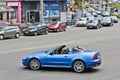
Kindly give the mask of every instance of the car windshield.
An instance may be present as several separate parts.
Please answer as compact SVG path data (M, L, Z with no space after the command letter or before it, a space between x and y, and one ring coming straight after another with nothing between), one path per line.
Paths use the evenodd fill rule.
M110 17L106 17L101 20L105 21L110 21Z
M0 22L0 27L3 27L8 26L6 23L2 22Z
M31 29L38 27L35 25L31 25L33 26L29 26L29 28L33 28Z
M86 19L87 18L82 18L78 21L85 21Z
M90 23L97 23L97 20L90 20L89 24Z
M57 22L52 22L51 25L59 25L59 23Z
M112 19L117 19L117 17L116 16L112 16L111 15Z

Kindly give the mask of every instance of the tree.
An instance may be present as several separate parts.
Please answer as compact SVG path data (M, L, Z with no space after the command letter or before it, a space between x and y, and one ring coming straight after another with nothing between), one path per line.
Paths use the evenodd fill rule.
M84 0L74 0L75 2L75 4L78 9L82 9L83 1Z

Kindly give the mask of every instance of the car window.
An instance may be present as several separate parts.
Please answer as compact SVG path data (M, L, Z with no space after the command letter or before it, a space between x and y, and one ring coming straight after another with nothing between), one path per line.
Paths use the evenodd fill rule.
M14 30L18 28L13 27L7 27L6 29L7 31L10 30Z
M4 27L8 26L6 23L2 22L0 22L0 27Z
M52 22L51 25L57 25L59 23L55 22Z
M0 31L4 30L4 27L0 27Z
M37 25L38 29L39 28L43 26L40 24Z

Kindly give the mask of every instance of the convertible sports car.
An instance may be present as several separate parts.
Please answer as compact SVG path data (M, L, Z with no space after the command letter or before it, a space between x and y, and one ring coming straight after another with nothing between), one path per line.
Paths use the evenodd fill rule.
M62 45L60 46L59 46L55 48L48 51L35 52L35 53L29 55L22 59L22 64L27 67L31 68L33 70L37 70L44 67L48 67L63 68L68 68L72 69L76 72L82 72L89 68L92 68L100 65L101 63L101 61L100 52L98 52L90 50L86 50L77 46L70 48L66 47L66 45ZM64 49L64 53L60 53L63 52Z

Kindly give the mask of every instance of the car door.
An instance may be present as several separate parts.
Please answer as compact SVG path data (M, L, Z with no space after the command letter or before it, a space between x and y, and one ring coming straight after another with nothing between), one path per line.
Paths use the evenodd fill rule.
M64 66L69 66L70 59L70 55L68 54L48 54L50 55L46 56L46 60L44 61L46 61L46 65L51 66L55 67L54 66L56 67L57 66L61 67Z
M4 32L5 37L9 37L13 36L13 33L15 36L14 28L10 27L6 27L5 30L5 34Z
M44 32L45 28L44 26L40 25L38 25L38 33L40 34Z

